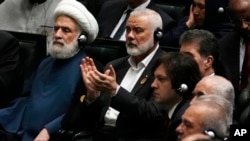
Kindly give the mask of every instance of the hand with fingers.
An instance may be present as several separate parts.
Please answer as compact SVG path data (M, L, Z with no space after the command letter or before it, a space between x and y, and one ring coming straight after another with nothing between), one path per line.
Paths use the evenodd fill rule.
M187 21L186 24L189 29L193 29L196 25L194 17L193 8L193 4L191 4L189 12L189 16Z
M80 66L82 74L82 78L84 82L86 89L87 87L87 92L86 97L89 101L93 101L94 100L98 97L100 96L100 91L97 90L94 85L92 81L93 81L92 76L91 78L91 73L95 71L97 71L96 67L92 58L87 57L82 59L82 62Z
M49 141L50 137L50 136L47 129L45 127L44 130L43 128L34 140L35 141Z
M116 92L117 87L118 85L116 81L116 74L114 69L112 65L110 65L106 71L105 70L104 74L97 71L97 70L92 72L91 75L93 79L93 82L95 86L95 87L97 90L105 92L111 95L112 96L114 96Z

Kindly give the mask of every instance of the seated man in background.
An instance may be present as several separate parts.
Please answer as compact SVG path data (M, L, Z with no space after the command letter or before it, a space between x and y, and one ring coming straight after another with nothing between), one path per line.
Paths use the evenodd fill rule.
M198 98L203 96L204 95L217 95L221 96L230 102L230 106L224 106L228 109L229 108L228 112L229 110L231 114L231 115L236 114L234 110L236 110L234 106L235 106L235 95L234 88L231 82L222 76L215 75L213 76L205 77L200 80L197 84L193 92L194 96L191 102L192 103ZM233 123L233 119L230 119L229 124L231 124Z
M210 93L212 94L203 95L197 98L196 100L201 101L211 101L217 103L222 106L225 111L227 119L227 123L229 126L233 124L233 107L234 105L224 97L220 95L214 94ZM196 101L191 101L190 104L192 104Z
M51 38L51 34L53 30L53 14L52 14L56 6L61 0L5 0L0 6L0 29L9 31L24 32L30 33L41 34L45 36L48 36L47 41L47 47L49 44L49 42Z
M82 4L74 0L62 0L57 6L54 12L54 20L55 20L53 36L53 40L48 49L50 55L41 62L30 83L30 86L25 89L24 96L19 98L14 101L12 106L0 110L0 126L7 132L17 134L21 137L23 141L49 141L51 135L59 130L61 120L69 105L73 96L73 93L79 88L76 86L80 85L82 89L86 87L82 84L80 69L79 66L82 59L86 56L85 52L81 49L82 44L80 40L78 40L80 35L85 36L85 43L89 43L95 40L98 32L98 26L96 20ZM5 135L0 135L1 138Z
M163 25L163 31L166 32L168 31L176 25L175 21L166 13L157 7L155 5L154 0L109 0L111 1L106 1L102 6L99 13L98 18L98 22L100 29L98 35L98 37L103 38L112 38L112 39L125 41L125 30L126 20L129 15L131 11L140 9L147 8L154 10L159 13L162 19Z
M180 52L187 52L191 53L198 64L202 77L214 75L217 71L218 69L218 73L222 73L219 67L218 56L218 42L214 35L210 32L205 30L195 29L191 30L188 30L182 34L179 42L180 48Z
M219 95L223 97L228 100L228 101L234 105L234 101L235 95L233 86L231 82L225 78L221 76L215 75L213 76L205 77L200 80L197 84L193 92L194 96L192 101L194 101L199 97L203 95L210 94L214 94Z
M222 38L224 35L232 31L234 27L234 25L232 24L227 10L228 0L193 0L193 2L190 7L189 14L189 16L186 16L181 19L177 26L171 30L168 34L165 34L161 41L161 45L165 46L169 46L178 47L178 42L180 38L180 37L183 33L184 32L191 29L202 29L207 30L214 34L214 36L218 39Z
M19 53L20 46L18 40L12 35L7 32L3 31L0 31L0 94L0 108L6 107L9 103L12 100L18 97L22 91L24 78L23 77L23 73L22 66L20 58Z
M222 141L226 138L230 137L229 136L229 128L230 126L228 120L229 119L233 118L232 117L225 108L223 103L230 103L226 99L221 96L217 95L205 95L201 97L204 97L209 96L211 100L200 100L198 99L193 102L186 110L182 117L182 121L180 125L176 128L176 131L178 135L178 139L180 140L186 137L194 134L201 133L213 132L214 136L212 137L213 141L218 139ZM221 100L216 100L216 99L220 99Z
M151 86L154 90L153 94L154 96L154 102L161 106L167 111L167 115L169 119L169 123L163 123L167 124L166 129L167 130L165 139L163 140L169 141L173 141L177 140L177 136L175 130L177 126L181 123L181 117L189 105L194 87L201 78L198 66L194 59L192 55L183 53L174 52L172 53L168 53L164 56L160 58L158 62L155 65L154 74L155 78ZM151 122L150 120L146 122ZM148 109L146 113L149 111Z
M249 44L250 40L250 11L249 13L250 5L250 0L229 0L229 11L235 25L234 31L229 34L220 40L219 41L220 60L222 64L225 69L225 77L231 81L235 89L236 97L236 106L238 101L239 95L244 88L246 88L247 84L249 83L250 77L250 48Z

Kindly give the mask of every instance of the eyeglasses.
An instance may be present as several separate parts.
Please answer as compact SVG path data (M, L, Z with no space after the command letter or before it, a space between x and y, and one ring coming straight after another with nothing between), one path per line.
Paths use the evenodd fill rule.
M241 25L244 21L245 24L250 25L250 17L243 17L245 18L241 17L233 17L232 20L236 23L234 24Z

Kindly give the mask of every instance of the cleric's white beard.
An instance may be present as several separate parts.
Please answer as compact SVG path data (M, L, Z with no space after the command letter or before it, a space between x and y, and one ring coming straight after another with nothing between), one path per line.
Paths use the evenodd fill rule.
M154 46L154 42L153 40L149 40L140 46L138 46L130 44L126 44L127 53L132 56L137 56L141 55L145 53Z
M63 41L59 41L65 45L61 47L60 45L60 47L56 45L53 44L53 41L52 41L48 49L48 53L54 58L59 59L67 59L72 57L76 54L77 54L79 50L77 41L73 41L72 43L68 44L67 44Z

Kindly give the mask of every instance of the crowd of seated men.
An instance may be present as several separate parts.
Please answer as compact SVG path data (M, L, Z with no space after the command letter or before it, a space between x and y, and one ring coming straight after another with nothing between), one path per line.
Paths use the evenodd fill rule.
M1 30L0 35L7 38L1 38L0 56L0 89L1 93L0 116L6 117L3 113L10 110L5 110L14 105L13 100L30 96L26 90L33 87L30 80L37 80L39 76L36 71L41 70L48 75L39 65L46 66L43 60L51 56L57 58L57 53L49 53L49 43L54 43L55 39L60 38L59 33L61 28L60 17L62 13L72 18L80 30L80 34L74 37L78 43L77 54L83 53L82 58L86 55L90 57L81 63L78 58L79 69L76 74L70 74L79 77L72 87L70 99L72 104L67 100L64 108L65 118L60 117L62 127L53 128L49 125L37 128L36 135L32 135L33 139L38 140L44 138L58 141L67 138L71 140L79 133L84 133L79 138L98 140L134 140L138 139L147 140L157 140L160 135L165 140L181 140L185 141L199 139L210 140L208 139L227 140L230 136L230 125L234 124L239 125L250 124L250 47L248 43L250 39L249 31L250 25L249 13L250 5L250 0L190 0L183 2L175 1L147 0L76 0L84 4L84 12L88 11L87 17L91 16L98 23L98 30L85 32L86 28L94 27L82 27L82 17L70 15L70 0L61 5L69 6L69 15L64 10L57 15L52 14L51 21L56 20L58 25L50 35L53 40L46 40L47 34L28 33L27 29L16 32L10 27L6 30L0 25ZM181 73L183 66L179 66L181 71L172 72L170 58L164 60L170 64L165 64L154 58L164 59L162 52L166 52L168 57L174 52L180 55L185 54L192 56L194 60L187 57L187 61L195 62L201 76L187 82L184 77L174 77L174 73ZM0 132L20 135L19 130L13 130L12 125L2 124L0 119ZM52 0L29 0L34 9L39 5L50 2ZM146 54L140 56L131 48L135 46L148 48L141 52ZM165 85L173 88L165 89L170 93L163 93L160 87ZM164 71L169 78L170 84L166 84ZM183 93L193 94L194 98L187 98ZM167 128L164 124L165 116L169 118ZM66 0L58 0L52 10L60 6L56 4ZM151 21L146 20L150 15L154 15ZM10 1L0 2L8 6ZM71 57L65 58L63 54L61 59L65 61ZM28 139L26 135L22 134L22 139ZM78 8L78 3L71 2ZM199 121L205 124L201 124L192 121ZM89 122L83 122L79 119L87 120ZM89 18L90 23L96 22ZM147 23L154 26L147 27ZM39 81L33 83L38 86ZM151 14L151 10L157 12ZM147 124L149 120L153 124ZM5 50L8 46L11 49ZM41 89L36 85L37 90ZM145 63L147 59L151 61ZM131 129L129 133L126 129ZM83 40L80 36L84 35ZM184 73L190 73L194 70ZM183 65L184 61L179 64Z

